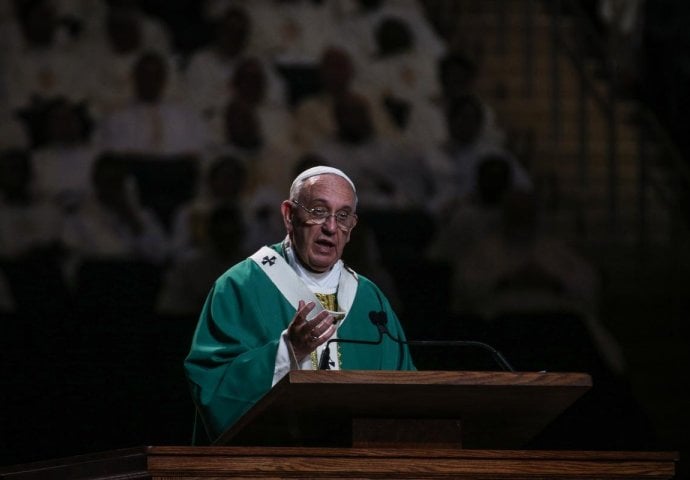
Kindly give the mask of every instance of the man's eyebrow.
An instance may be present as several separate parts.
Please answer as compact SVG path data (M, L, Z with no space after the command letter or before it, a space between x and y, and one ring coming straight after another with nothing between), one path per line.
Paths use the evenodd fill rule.
M309 208L325 207L329 202L329 200L324 198L315 198L308 202L315 206ZM338 211L346 210L354 211L354 206L350 205L345 205L335 210Z

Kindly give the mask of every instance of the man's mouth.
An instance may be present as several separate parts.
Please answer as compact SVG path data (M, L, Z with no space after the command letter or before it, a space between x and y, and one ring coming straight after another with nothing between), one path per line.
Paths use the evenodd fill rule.
M315 241L315 243L319 248L323 250L326 249L330 249L335 247L334 243L326 239L319 239Z

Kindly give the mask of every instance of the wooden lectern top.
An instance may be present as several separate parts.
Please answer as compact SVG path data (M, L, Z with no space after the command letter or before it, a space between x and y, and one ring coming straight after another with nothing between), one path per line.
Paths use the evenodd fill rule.
M593 386L591 376L583 373L433 371L321 371L291 371L235 424L222 434L215 444L222 445L353 447L362 446L451 446L467 448L520 448ZM366 430L373 432L377 425L386 430L370 443L366 441ZM457 441L450 440L447 434L455 428L458 433ZM404 433L413 428L414 443L409 443L410 432Z

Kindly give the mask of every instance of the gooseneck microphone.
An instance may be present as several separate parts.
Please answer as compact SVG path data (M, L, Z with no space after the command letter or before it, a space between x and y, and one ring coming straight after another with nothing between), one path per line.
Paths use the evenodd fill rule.
M435 347L450 346L477 347L485 350L489 352L500 367L506 371L514 372L515 370L499 351L484 342L468 340L403 340L393 336L387 328L387 314L383 311L378 312L370 312L370 319L376 325L379 330L380 334L388 337L392 340L402 345L415 346L424 346Z
M329 370L332 364L330 358L330 343L350 343L372 345L377 345L382 343L384 335L400 345L401 350L404 345L412 346L435 347L449 346L468 347L475 347L480 348L489 352L500 367L505 371L514 372L515 370L499 351L484 342L468 340L403 340L392 335L387 327L388 318L385 311L369 311L369 320L376 326L379 333L378 339L374 341L337 338L328 340L323 351L319 364L319 369L324 370ZM400 355L399 362L399 369L402 361L402 355Z
M319 363L319 370L329 370L333 364L330 359L330 343L349 343L369 345L378 345L382 343L384 334L379 328L379 336L377 340L369 341L371 340L361 340L340 338L330 339L327 341L323 350Z

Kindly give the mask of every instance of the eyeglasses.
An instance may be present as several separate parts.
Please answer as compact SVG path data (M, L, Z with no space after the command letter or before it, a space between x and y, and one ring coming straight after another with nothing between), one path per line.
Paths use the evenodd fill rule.
M293 199L292 203L304 210L308 215L308 219L306 223L314 225L320 225L326 222L330 217L334 217L339 228L344 231L349 231L355 226L357 219L357 214L341 210L334 213L330 213L329 210L323 207L308 208Z

